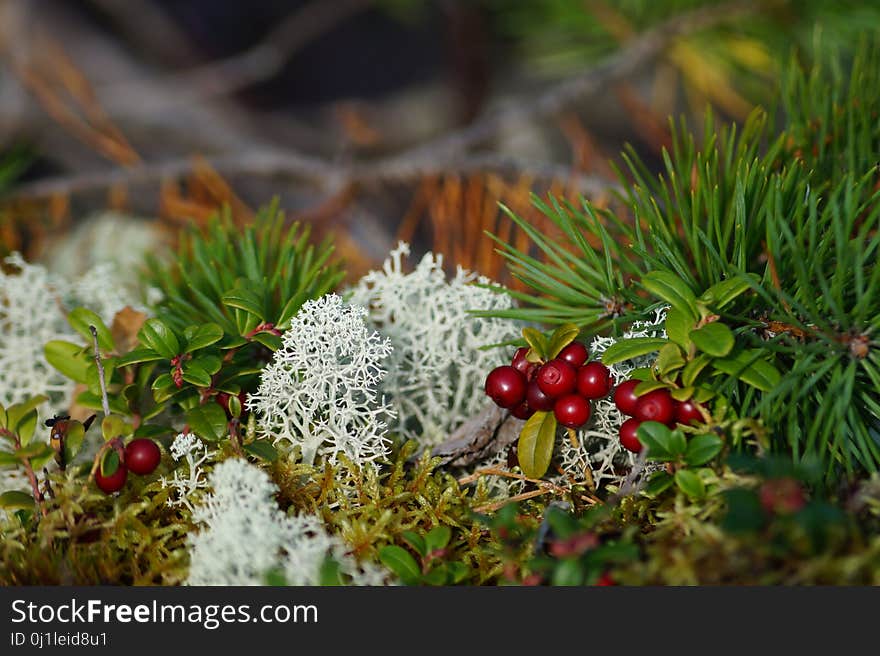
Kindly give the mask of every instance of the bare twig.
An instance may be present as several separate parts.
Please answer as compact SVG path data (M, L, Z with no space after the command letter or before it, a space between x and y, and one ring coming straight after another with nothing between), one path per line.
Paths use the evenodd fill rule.
M110 415L110 411L105 379L105 373L99 349L97 329L94 325L89 325L89 329L92 335L94 348L94 358L96 363L101 391L102 397L102 406L105 417Z

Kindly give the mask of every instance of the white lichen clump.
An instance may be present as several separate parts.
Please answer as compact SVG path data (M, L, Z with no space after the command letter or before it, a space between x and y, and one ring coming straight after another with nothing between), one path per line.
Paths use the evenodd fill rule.
M341 454L358 466L369 464L375 466L389 454L390 441L387 436L387 422L394 412L379 393L379 385L386 372L383 366L391 351L389 340L368 329L365 320L367 312L363 307L345 303L337 294L329 294L319 299L307 301L291 322L291 326L282 336L283 344L262 372L257 392L248 398L247 407L255 412L260 428L276 442L287 442L300 448L303 463L312 464L319 457L335 464Z
M207 479L212 492L194 510L191 517L202 529L189 535L190 567L187 583L191 585L265 585L270 574L281 575L287 585L319 585L322 566L328 558L334 559L345 582L355 585L380 585L386 582L388 572L370 564L360 565L349 553L341 538L329 535L318 517L311 516L287 517L278 507L274 499L277 489L264 471L242 459L233 458L218 464Z
M352 290L351 302L368 308L370 325L389 338L394 349L389 361L389 371L382 385L395 410L396 418L393 429L406 438L430 445L441 442L462 423L487 403L483 389L486 373L498 364L499 350L480 348L514 339L518 336L518 325L510 320L472 316L468 310L501 310L513 307L510 297L476 285L491 283L488 279L458 267L456 274L450 281L444 271L442 255L427 253L411 273L404 273L403 259L410 253L408 244L401 242L384 263L383 267L364 276Z
M216 456L216 452L211 452L206 444L199 439L194 433L188 432L178 434L172 443L170 450L171 456L176 461L185 460L186 465L185 472L181 466L175 469L171 478L160 476L160 482L163 488L170 488L174 493L167 498L166 504L170 507L183 506L192 512L198 496L208 485L204 470L205 464Z

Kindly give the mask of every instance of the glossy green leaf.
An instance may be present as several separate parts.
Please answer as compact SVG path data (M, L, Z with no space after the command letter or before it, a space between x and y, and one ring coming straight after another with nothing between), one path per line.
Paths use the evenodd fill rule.
M451 538L451 530L448 526L440 525L431 529L425 536L425 541L428 552L429 553L436 550L443 549L447 546Z
M136 348L118 359L117 366L122 367L142 363L156 361L164 359L164 356L150 348L141 347L143 348Z
M180 344L178 339L170 327L159 319L155 318L150 318L143 325L138 334L139 340L149 348L160 354L163 358L171 359L180 354Z
M699 300L703 302L714 310L721 310L739 296L751 288L751 284L743 277L738 277L719 282L709 288L701 295ZM747 274L757 282L759 278L754 274Z
M770 391L778 385L781 379L781 374L774 366L762 358L763 354L759 351L747 350L726 358L714 360L713 365L717 370L736 377L746 383L762 391Z
M652 421L647 421L640 424L637 431L637 436L640 442L648 449L647 455L650 460L661 461L672 461L677 459L686 451L687 443L683 434L677 430L673 430L661 423Z
M84 351L83 346L60 340L53 340L46 343L44 347L44 355L48 363L66 377L78 383L84 384L86 380L86 372L90 362L90 358Z
M538 359L545 361L549 359L547 355L549 348L549 344L547 339L542 333L535 329L530 327L522 328L522 333L523 337L531 349L531 355Z
M107 477L111 476L116 472L120 465L120 461L119 456L115 449L106 449L100 462L100 472L103 477Z
M16 467L20 465L20 461L15 455L15 454L4 450L0 450L0 467L9 467L11 466Z
M106 442L116 437L124 437L130 435L133 430L132 425L127 423L120 415L112 414L103 418L101 425L102 435Z
M695 387L684 387L680 388L670 389L670 394L674 400L681 402L690 399L693 395L695 391Z
M142 424L132 432L133 437L137 438L141 437L150 438L154 438L170 434L172 431L168 427L151 424Z
M226 414L219 404L215 403L207 403L207 404L195 407L186 413L186 422L197 435L210 442L215 442L224 438L227 434L227 419Z
M80 450L85 436L85 430L82 422L70 420L67 432L64 438L63 446L64 460L67 463L72 462Z
M418 564L411 554L401 547L394 545L388 545L379 550L379 557L381 562L390 570L397 575L404 584L409 585L414 585L420 582L421 576L421 570Z
M689 497L696 500L704 498L706 493L705 486L701 478L693 471L686 469L680 469L675 474L675 482L678 488Z
M520 467L525 476L536 479L541 478L548 469L552 456L556 433L557 423L554 413L538 411L523 424L517 445L517 454Z
M690 316L694 323L697 319L699 314L696 304L696 298L692 290L677 275L664 271L651 271L643 277L641 284L654 296L668 303L674 308Z
M421 535L413 531L406 530L401 532L401 538L405 541L423 558L428 555L429 550L425 540Z
M86 343L90 345L93 344L93 336L89 327L91 325L95 326L97 334L99 348L105 352L111 352L115 350L112 334L103 321L95 312L83 307L79 307L71 311L68 316L68 322L75 331L86 339Z
M560 326L551 334L547 348L547 359L553 359L567 346L575 340L578 336L580 331L576 324L568 323Z
M266 332L257 332L251 339L267 347L271 351L277 351L282 347L283 343L281 337L272 333Z
M686 363L685 359L680 347L676 343L669 342L661 348L654 365L660 376L666 376L673 372L683 368Z
M658 389L664 389L668 387L665 382L652 379L648 380L642 381L633 389L636 396L641 396Z
M268 462L275 462L278 458L278 452L270 440L256 440L247 444L243 445L243 449L248 453Z
M32 410L19 419L19 420L15 430L19 437L20 442L22 446L28 445L35 432L38 419L38 415L36 410Z
M10 431L17 432L20 423L26 415L49 399L44 395L39 395L30 398L22 402L11 405L6 409L6 426Z
M717 456L720 452L723 446L723 442L717 435L711 434L694 435L689 441L685 455L685 462L691 466L699 466L708 462Z
M448 582L453 585L462 583L470 574L470 569L464 563L457 561L447 562L446 564L448 571Z
M622 339L609 346L602 355L602 362L608 366L629 360L655 352L668 343L668 340L663 338L643 337Z
M645 495L652 498L661 494L674 484L673 476L664 470L653 472L647 482L643 491Z
M681 373L681 381L684 386L692 386L699 375L712 360L707 354L699 354L691 360L687 362Z
M732 332L729 327L720 322L716 321L707 324L698 329L691 331L690 336L691 339L699 350L708 355L714 357L724 357L728 355L733 348L735 340Z
M54 454L54 452L49 444L44 442L35 442L31 444L15 450L14 455L20 459L26 459L41 457L47 454Z
M242 310L256 317L260 323L265 320L263 305L263 300L258 292L244 281L240 280L235 288L225 293L222 297L222 301L225 305Z
M0 508L7 510L32 510L35 505L35 500L31 494L15 490L0 493Z
M665 327L668 338L673 342L686 349L690 341L689 334L694 326L694 322L689 313L683 311L674 307L670 307L667 312L666 317Z
M195 361L184 362L182 368L183 380L198 387L208 388L211 387L211 375L206 371Z
M196 326L191 326L184 330L184 335L185 345L184 350L191 353L195 351L217 343L222 339L224 333L221 327L214 323L207 323Z
M428 585L437 586L441 586L447 583L449 574L446 563L441 562L434 567L422 576L422 582Z

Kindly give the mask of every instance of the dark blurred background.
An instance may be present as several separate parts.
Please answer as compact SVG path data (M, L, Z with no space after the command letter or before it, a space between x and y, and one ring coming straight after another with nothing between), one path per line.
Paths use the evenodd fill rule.
M529 205L529 194L586 197L600 205L612 205L619 180L612 167L627 142L653 168L671 142L670 115L700 129L710 109L715 122L743 121L756 105L772 110L785 60L837 56L843 63L859 32L880 30L879 1L511 0L3 0L0 9L0 253L18 250L33 260L91 263L109 256L88 246L108 241L89 231L112 231L133 248L161 248L172 241L179 225L205 221L223 204L243 223L276 195L291 218L313 223L317 234L332 234L353 278L379 263L400 238L501 280L506 275L483 229L512 240L523 239L497 210L499 200L540 225L541 217Z

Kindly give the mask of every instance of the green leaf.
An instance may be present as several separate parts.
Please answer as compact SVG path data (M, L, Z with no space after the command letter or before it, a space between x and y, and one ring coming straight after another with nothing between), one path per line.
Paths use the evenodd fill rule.
M622 339L609 346L604 352L602 358L602 362L609 366L615 364L655 352L668 343L668 340L663 338L643 337Z
M33 443L18 449L14 453L15 456L20 459L27 459L43 457L47 454L55 454L51 446L44 442L35 442Z
M401 532L401 537L423 558L428 555L429 551L424 538L414 531L405 530Z
M762 358L764 354L757 350L745 350L733 356L714 360L713 364L716 370L736 377L746 383L764 392L771 391L781 382L781 373L771 364Z
M17 432L20 423L26 415L43 403L49 399L44 395L39 395L30 398L22 402L11 405L6 410L6 427L13 432Z
M426 584L434 586L441 586L447 583L448 575L448 571L445 563L440 563L429 571L422 577L422 581Z
M699 350L708 355L714 357L726 357L734 347L734 336L729 327L722 323L715 321L690 332L690 337Z
M117 366L122 367L140 363L156 361L164 359L164 356L149 348L136 348L118 359Z
M695 473L687 469L680 469L675 474L675 482L679 489L692 499L698 500L704 498L706 492L704 483L700 477Z
M674 482L672 475L665 471L655 471L649 478L643 492L647 496L653 498L659 495L668 489Z
M694 322L688 313L674 307L670 307L666 315L665 329L669 339L683 348L687 349L690 341L689 334L694 326Z
M567 323L558 327L551 336L547 348L547 359L554 359L562 350L576 339L580 331L576 324Z
M106 477L111 476L116 472L120 465L120 461L119 456L115 449L106 449L100 463L100 470L101 476Z
M208 323L195 326L191 326L185 329L184 333L184 337L186 344L184 348L186 352L192 352L214 344L222 339L224 333L221 327L214 323Z
M136 429L135 429L132 435L136 438L140 437L153 438L169 434L172 431L168 427L150 424L142 424Z
M522 328L522 333L523 337L529 346L533 355L539 359L545 361L550 359L547 355L549 348L549 344L547 339L542 333L535 329L530 327Z
M641 284L656 297L668 303L673 307L686 314L692 318L692 322L696 322L699 314L696 304L696 298L692 290L677 275L664 271L651 271L643 277Z
M0 428L7 428L7 415L5 407L1 402L0 405Z
M637 436L640 442L648 449L647 455L650 460L663 461L672 461L677 459L686 451L687 443L681 431L673 430L661 423L652 421L641 422L637 430Z
M223 295L221 300L225 305L242 310L258 318L260 322L265 321L263 305L263 300L260 295L254 288L249 286L245 281L240 279L237 283L237 286Z
M268 462L275 462L278 458L278 453L270 440L256 440L247 444L243 445L243 449L248 453Z
M208 388L211 387L211 375L206 371L195 361L190 361L183 364L182 371L183 380L198 387Z
M213 442L219 441L227 435L227 419L225 411L216 403L207 403L207 404L195 407L186 413L186 421L192 430L200 437L208 441Z
M34 508L35 504L34 498L31 494L15 490L0 493L0 507L9 510L30 510Z
M20 462L16 456L12 453L0 449L0 467L7 467L11 466L16 467L20 465Z
M699 375L707 365L711 362L711 358L705 354L699 354L687 363L681 373L681 381L684 386L692 386Z
M238 394L233 394L228 397L227 405L227 409L231 417L236 418L240 418L242 410L242 406L241 401L237 395Z
M713 434L703 434L692 437L689 441L685 455L685 462L691 466L700 466L715 458L722 449L723 443L719 437Z
M36 410L31 410L20 419L14 431L18 434L21 445L25 446L29 443L35 432L38 416Z
M668 386L665 382L651 379L640 382L634 389L635 396L641 396L658 389L666 389Z
M103 418L101 426L104 440L108 441L116 437L124 437L130 435L133 430L132 426L118 415L112 414Z
M446 563L449 575L448 576L448 582L454 585L459 584L469 576L471 570L463 562L454 561Z
M660 376L666 376L672 372L684 367L686 363L685 359L680 347L673 342L669 342L660 349L659 353L654 365Z
M425 541L428 552L429 553L436 550L443 549L447 546L451 538L451 530L448 526L440 525L431 529L425 536Z
M701 295L699 300L715 310L719 310L723 308L743 293L751 288L751 284L743 277L738 277L719 282L709 288ZM759 278L754 274L746 274L753 277L756 282Z
M64 438L63 446L64 454L64 462L71 463L79 452L84 440L85 432L82 422L70 420L67 432Z
M252 340L257 342L265 346L269 349L274 352L280 349L283 344L281 337L272 333L262 331L253 335Z
M674 400L679 401L685 401L691 398L694 393L696 388L692 387L684 387L682 388L676 388L670 390L670 394Z
M421 576L421 571L418 564L411 554L401 547L394 545L387 545L380 550L379 554L380 560L386 567L397 575L404 584L409 585L414 585L420 582Z
M163 358L172 359L180 353L180 346L178 338L171 329L163 322L159 319L155 318L151 318L145 322L138 334L139 340L148 347L160 354Z
M48 363L66 377L78 383L84 384L86 380L86 373L90 360L82 346L61 340L53 340L46 343L44 347L44 355Z
M525 476L536 479L541 478L546 472L551 460L556 433L557 423L554 413L550 412L538 411L527 420L523 426L518 440L517 453L519 464Z
M83 307L79 307L71 311L67 317L69 323L73 329L87 340L87 344L93 344L93 337L89 327L91 325L95 326L97 332L98 344L100 349L105 352L111 352L115 350L115 346L112 338L112 334L103 321L95 312Z

